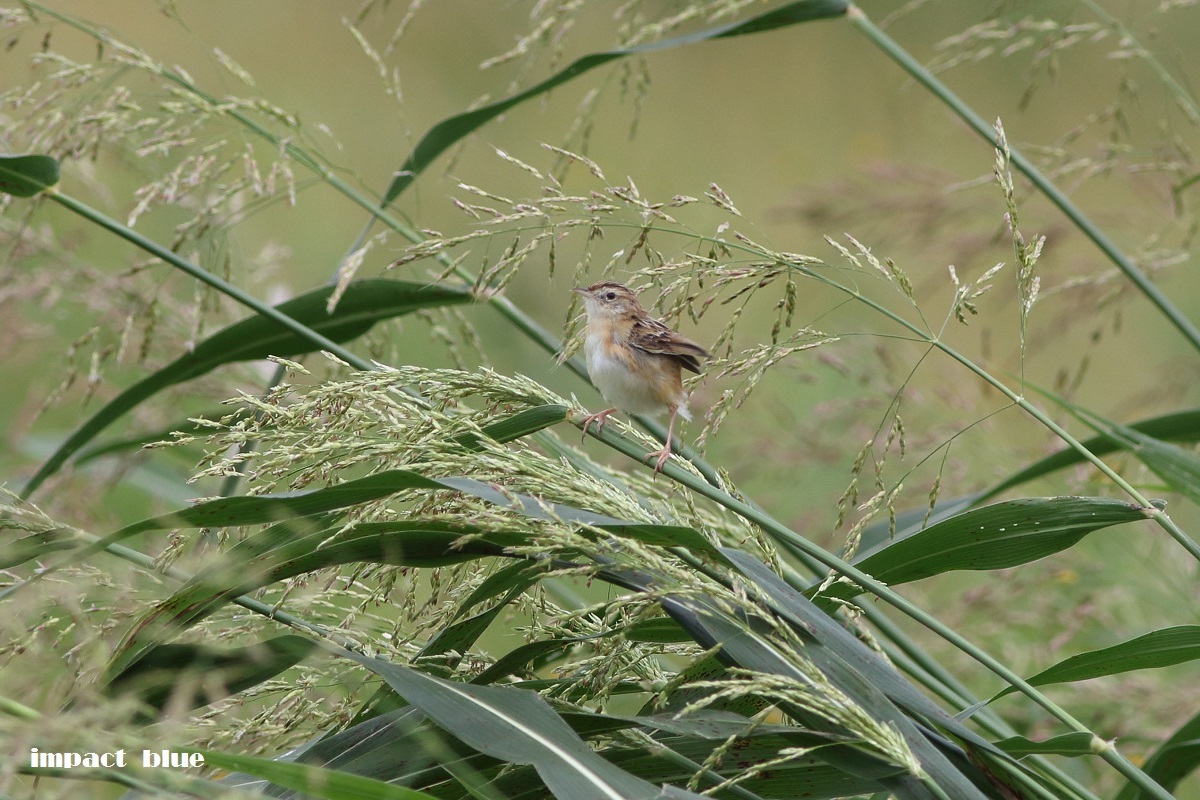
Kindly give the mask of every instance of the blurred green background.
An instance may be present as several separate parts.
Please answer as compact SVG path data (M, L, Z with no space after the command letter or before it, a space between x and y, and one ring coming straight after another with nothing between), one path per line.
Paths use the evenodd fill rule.
M587 152L616 184L628 176L646 198L664 201L719 185L740 209L739 231L780 250L840 260L823 238L850 234L910 273L932 327L939 327L952 293L947 265L970 281L998 262L1011 262L966 328L951 322L946 340L1015 385L1022 370L1010 244L1001 193L990 178L995 153L842 19L664 51L597 70L494 121L420 178L399 203L415 227L455 235L471 226L451 202L461 181L515 199L540 195L539 182L496 156L494 147L543 169L553 162L541 143ZM1148 63L1105 20L1111 12L1184 88L1199 81L1200 8L1181 2L955 2L912 3L886 30L925 63L949 62L941 78L985 119L1002 118L1010 142L1035 156L1122 248L1136 256L1186 314L1200 319L1200 297L1192 263L1196 128ZM384 69L398 78L399 104L349 29L349 19L380 52L410 9L408 4L280 0L54 2L51 8L90 19L218 96L260 97L298 118L297 140L322 152L339 175L369 195L380 193L422 132L442 118L535 82L582 54L611 47L631 15L663 16L682 5L658 3L589 5L530 57L480 70L532 29L541 4L443 0L415 10ZM893 479L914 466L903 507L921 507L937 472L944 498L977 490L1058 446L1045 430L1006 404L962 368L901 340L879 318L803 288L796 320L843 339L783 363L711 441L708 456L775 516L829 547L841 542L832 527L854 457L876 431L901 384L908 452L888 469ZM130 276L142 255L56 207L43 204L27 222L34 239L49 227L67 250L11 248L0 287L0 338L8 380L0 398L0 422L6 432L0 476L17 486L82 417L195 336L190 284L157 266ZM1017 573L954 575L910 591L949 623L1004 617L988 645L1019 672L1164 625L1200 622L1196 571L1156 529L1121 527ZM1102 416L1124 422L1195 405L1200 396L1193 353L1165 320L1109 273L1110 265L1053 209L1018 180L1022 231L1049 237L1039 267L1042 295L1032 314L1023 374L1031 384L1062 391ZM297 170L296 204L265 204L188 254L259 296L277 301L325 282L362 228L366 214ZM214 490L182 484L193 464L161 453L128 474L102 466L61 483L41 499L59 517L86 513L95 532ZM1123 736L1131 706L1161 734L1195 711L1199 672L1171 672L1183 695L1162 691L1156 674L1056 690L1071 703L1090 695L1100 731ZM173 157L102 148L95 159L65 164L61 188L123 220L135 206L133 191L176 163ZM495 370L525 373L593 408L600 398L483 307L466 309ZM541 260L524 265L506 294L553 332L563 330L579 255L567 243L552 279ZM53 65L30 66L30 57L47 47L84 62L96 57L95 43L63 24L52 24L49 42L23 33L1 54L0 90L56 79ZM264 382L267 372L249 368L193 384L135 428L169 423ZM374 333L375 352L418 363L452 363L424 326L407 322ZM1025 494L1109 493L1090 471L1026 487ZM146 367L99 356L120 343L124 315L135 319L132 349L148 339ZM166 206L143 214L135 228L161 242L188 213ZM68 347L94 327L74 357L82 373L56 404L35 421L37 410L68 372ZM166 97L131 70L109 80L130 82L131 100L151 107ZM360 274L376 274L401 251L395 239L369 254ZM159 299L156 336L142 336L136 311L149 295ZM467 267L500 255L511 238L474 245ZM700 412L729 385L709 380L697 388L692 406ZM680 329L702 342L712 341L723 323L719 317ZM254 77L250 87L220 65L214 46ZM894 3L865 2L861 8L878 22L897 10ZM242 313L226 305L203 323L208 332ZM1175 501L1171 513L1189 530L1198 519L1193 508ZM595 252L606 255L629 246L632 237L610 236ZM1153 495L1164 490L1132 463L1120 462ZM91 358L101 359L93 398L84 403ZM701 233L714 231L700 209L687 218ZM242 133L246 146L268 163L270 150ZM579 108L599 91L581 137ZM28 145L11 129L3 149L20 152ZM199 146L223 133L204 126L194 133ZM667 256L685 240L652 241ZM115 488L98 512L89 495ZM25 207L12 207L9 219L22 224ZM957 435L945 461L937 446Z

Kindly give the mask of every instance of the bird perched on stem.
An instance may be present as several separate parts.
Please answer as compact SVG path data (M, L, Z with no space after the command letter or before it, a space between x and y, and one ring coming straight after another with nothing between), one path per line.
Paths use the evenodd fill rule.
M650 316L630 289L618 283L603 280L588 287L571 289L583 296L588 321L585 342L586 363L591 381L613 407L582 419L584 436L594 421L600 429L609 415L620 409L636 415L658 415L665 411L669 414L668 433L662 448L647 455L647 459L656 458L654 473L660 472L671 452L671 439L676 415L691 420L682 383L682 369L700 374L700 359L710 357L707 351Z

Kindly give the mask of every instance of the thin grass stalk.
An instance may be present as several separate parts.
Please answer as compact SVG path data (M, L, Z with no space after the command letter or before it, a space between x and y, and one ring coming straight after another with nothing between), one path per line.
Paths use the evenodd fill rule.
M1146 296L1180 332L1196 350L1200 352L1200 331L1146 276L1062 191L1015 148L1011 148L1011 162L1086 236L1090 239L1142 294ZM847 13L852 24L915 80L931 92L983 138L994 144L994 129L952 92L918 61L872 22L858 7L851 4Z
M8 697L0 696L0 713L4 713L17 718L30 720L39 719L42 715L36 710Z
M1070 797L1082 799L1094 797L1086 793L1054 793L1032 776L1029 772L1047 773L1054 772L1049 762L1040 763L1036 770L1021 767L1000 758L986 762L993 772L1003 772L1006 782L1021 787L1021 797L1042 800L1066 800ZM886 655L900 670L914 679L937 697L956 707L962 707L961 696L934 678L894 648L885 646ZM997 735L992 727L976 720L989 735ZM1038 776L1052 782L1065 776L1059 771L1052 780L1045 773ZM1058 788L1064 790L1064 785Z

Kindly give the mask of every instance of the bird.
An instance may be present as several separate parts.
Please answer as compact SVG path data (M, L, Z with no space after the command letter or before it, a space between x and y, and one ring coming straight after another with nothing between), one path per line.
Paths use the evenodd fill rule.
M671 439L676 416L692 419L687 405L688 395L681 384L684 369L700 375L701 360L711 356L704 348L651 317L628 287L612 281L602 281L583 288L577 286L571 290L583 296L587 318L587 328L584 347L588 372L593 384L612 407L581 419L584 437L593 422L600 430L609 415L619 410L632 414L657 416L665 411L669 416L667 438L662 448L646 455L645 460L655 459L654 474L660 472L671 453Z

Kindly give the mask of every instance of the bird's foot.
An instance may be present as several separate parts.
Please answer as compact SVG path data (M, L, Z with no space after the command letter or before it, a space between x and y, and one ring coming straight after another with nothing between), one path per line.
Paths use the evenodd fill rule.
M601 430L608 416L617 411L617 408L610 408L597 413L585 416L581 421L582 425L582 439L586 439L589 427L595 422L597 433Z
M642 460L646 461L655 460L653 474L656 475L661 471L664 465L669 458L671 454L669 442L664 447L659 450L650 452L645 455Z

